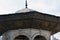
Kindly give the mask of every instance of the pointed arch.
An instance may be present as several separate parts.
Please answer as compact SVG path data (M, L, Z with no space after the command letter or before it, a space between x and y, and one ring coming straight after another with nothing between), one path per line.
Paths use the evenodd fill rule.
M44 36L38 35L33 39L36 40L46 40L46 38Z
M30 39L26 36L24 35L20 35L16 37L15 36L14 40L28 40Z

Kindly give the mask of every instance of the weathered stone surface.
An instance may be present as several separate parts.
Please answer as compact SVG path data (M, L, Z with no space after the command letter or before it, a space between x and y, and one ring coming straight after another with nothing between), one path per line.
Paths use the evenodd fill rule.
M45 40L50 40L51 33L50 32L50 31L38 29L32 29L28 28L30 29L22 29L12 30L8 31L1 36L3 36L3 40L15 40L15 38L21 35L27 36L26 37L30 40L34 40L36 36L41 36L45 38L47 39Z

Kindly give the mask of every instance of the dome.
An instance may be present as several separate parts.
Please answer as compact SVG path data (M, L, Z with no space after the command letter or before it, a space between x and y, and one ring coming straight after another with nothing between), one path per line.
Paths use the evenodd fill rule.
M24 8L24 9L16 11L15 13L22 13L34 11L34 10L28 8Z

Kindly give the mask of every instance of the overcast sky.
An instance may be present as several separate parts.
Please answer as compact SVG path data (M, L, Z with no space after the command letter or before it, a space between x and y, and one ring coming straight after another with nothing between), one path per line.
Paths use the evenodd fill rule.
M41 12L54 15L59 16L60 16L60 0L28 0L28 8ZM0 0L0 14L5 14L14 13L18 10L20 10L24 8L25 8L25 0Z
M60 16L60 0L28 0L28 8L41 12L53 15ZM20 10L25 8L25 0L0 0L0 15L3 14L15 13L17 10Z

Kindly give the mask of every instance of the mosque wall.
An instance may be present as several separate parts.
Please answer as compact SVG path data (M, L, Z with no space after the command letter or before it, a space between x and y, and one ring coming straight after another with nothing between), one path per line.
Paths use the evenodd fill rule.
M42 36L46 38L46 40L50 40L51 32L47 31L47 30L35 29L18 29L16 30L11 30L3 34L3 38L1 39L6 40L15 40L16 37L20 35L24 35L30 39L28 40L34 40L34 38L38 35Z

